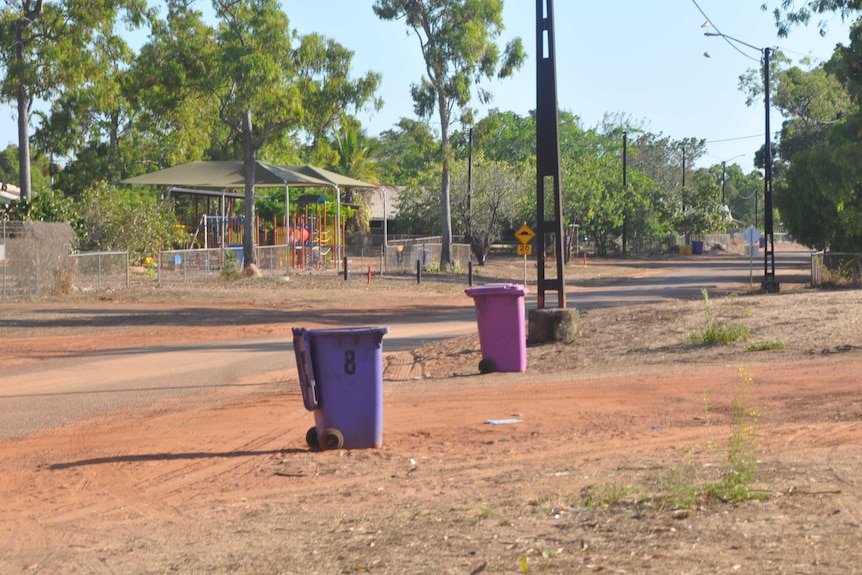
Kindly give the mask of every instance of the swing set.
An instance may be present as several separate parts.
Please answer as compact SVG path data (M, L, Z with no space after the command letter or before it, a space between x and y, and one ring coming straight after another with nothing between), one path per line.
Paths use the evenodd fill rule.
M297 209L291 217L289 244L291 248L291 261L294 269L314 270L324 268L331 262L332 246L330 239L330 229L327 223L326 198L321 195L308 194L301 196L295 203Z

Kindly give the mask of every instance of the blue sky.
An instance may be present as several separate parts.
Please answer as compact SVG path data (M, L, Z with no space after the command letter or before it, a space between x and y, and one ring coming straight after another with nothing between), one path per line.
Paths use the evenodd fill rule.
M707 38L701 26L706 20L691 0L593 2L558 0L554 2L559 107L581 117L586 128L598 125L605 113L624 113L643 123L647 130L674 138L697 137L711 142L700 166L732 159L746 171L753 169L753 153L764 142L764 108L761 100L749 109L738 87L738 77L748 69L759 67L760 52L742 46L743 56L720 38ZM414 117L408 87L420 78L423 68L417 39L409 35L403 22L382 22L374 17L369 0L281 0L293 26L301 32L320 31L355 51L354 71L376 70L382 73L385 108L373 118L362 118L371 135L391 127L401 117ZM759 47L779 47L794 60L806 56L828 60L836 44L847 41L849 27L837 18L830 20L827 38L820 37L815 26L795 29L787 40L778 38L772 15L760 10L761 0L698 0L699 5L720 32ZM505 0L503 41L520 35L531 57L516 77L487 85L495 93L494 107L523 114L535 108L535 0ZM780 128L780 116L772 114L772 131Z
M759 67L760 52L741 46L742 55L720 38L707 38L701 25L706 21L692 0L591 2L555 0L558 91L559 107L580 116L586 128L598 125L605 113L628 115L650 131L675 138L694 137L708 140L708 154L697 165L708 165L728 160L748 171L753 169L753 153L763 143L764 111L762 100L747 108L737 80L747 69ZM374 17L371 0L281 0L292 26L300 33L319 32L354 50L353 75L372 70L382 73L384 108L380 112L360 116L371 136L390 128L402 117L415 117L408 88L421 77L424 68L418 43L402 22L384 22ZM760 11L761 0L696 0L719 31L757 47L778 47L792 58L828 59L837 43L847 42L848 26L836 17L830 21L828 37L820 37L815 26L795 29L787 40L778 38L771 14ZM490 106L524 115L535 108L535 42L536 2L532 0L505 0L503 43L518 35L523 39L530 59L513 78L488 84L496 97ZM14 113L8 105L0 106L0 127L7 141L0 144L17 143ZM772 130L778 131L781 120L777 113L772 114Z

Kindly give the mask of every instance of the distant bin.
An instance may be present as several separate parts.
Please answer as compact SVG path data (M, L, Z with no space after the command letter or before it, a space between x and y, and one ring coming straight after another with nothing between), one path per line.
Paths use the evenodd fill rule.
M233 255L237 265L237 269L242 270L244 266L244 249L242 244L230 244L229 247Z
M304 406L314 413L315 426L309 429L305 437L310 447L328 449L378 448L382 446L382 337L389 332L389 327L369 327L363 328L313 329L293 328L293 341Z
M480 373L498 372L526 372L526 341L524 297L528 291L525 286L514 284L489 284L464 290L466 294L474 299L481 348L483 358L479 365Z
M692 255L703 255L704 242L696 240L692 240L691 245Z

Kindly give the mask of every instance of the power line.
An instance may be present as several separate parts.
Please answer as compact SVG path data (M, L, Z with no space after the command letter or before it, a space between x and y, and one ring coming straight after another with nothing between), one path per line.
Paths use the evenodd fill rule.
M759 60L748 54L743 51L719 30L699 5L696 0L692 0L693 3L698 10L703 16L712 28L715 29L716 33L724 39L732 48L745 57L754 61L759 62Z
M731 138L711 140L705 142L706 144L719 143L749 139L757 138L761 138L765 135L762 133L748 136L744 136Z

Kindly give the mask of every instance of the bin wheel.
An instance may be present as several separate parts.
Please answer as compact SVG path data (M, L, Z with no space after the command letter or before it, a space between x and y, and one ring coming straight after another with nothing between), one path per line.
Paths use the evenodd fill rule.
M306 434L306 441L308 445L312 450L316 450L320 449L320 442L318 436L316 427L311 427Z
M479 363L479 370L481 374L486 374L496 372L496 364L492 359L488 358L483 358Z
M332 450L341 449L344 444L344 439L342 433L338 430L334 428L329 428L324 431L320 439L320 446L326 450Z

